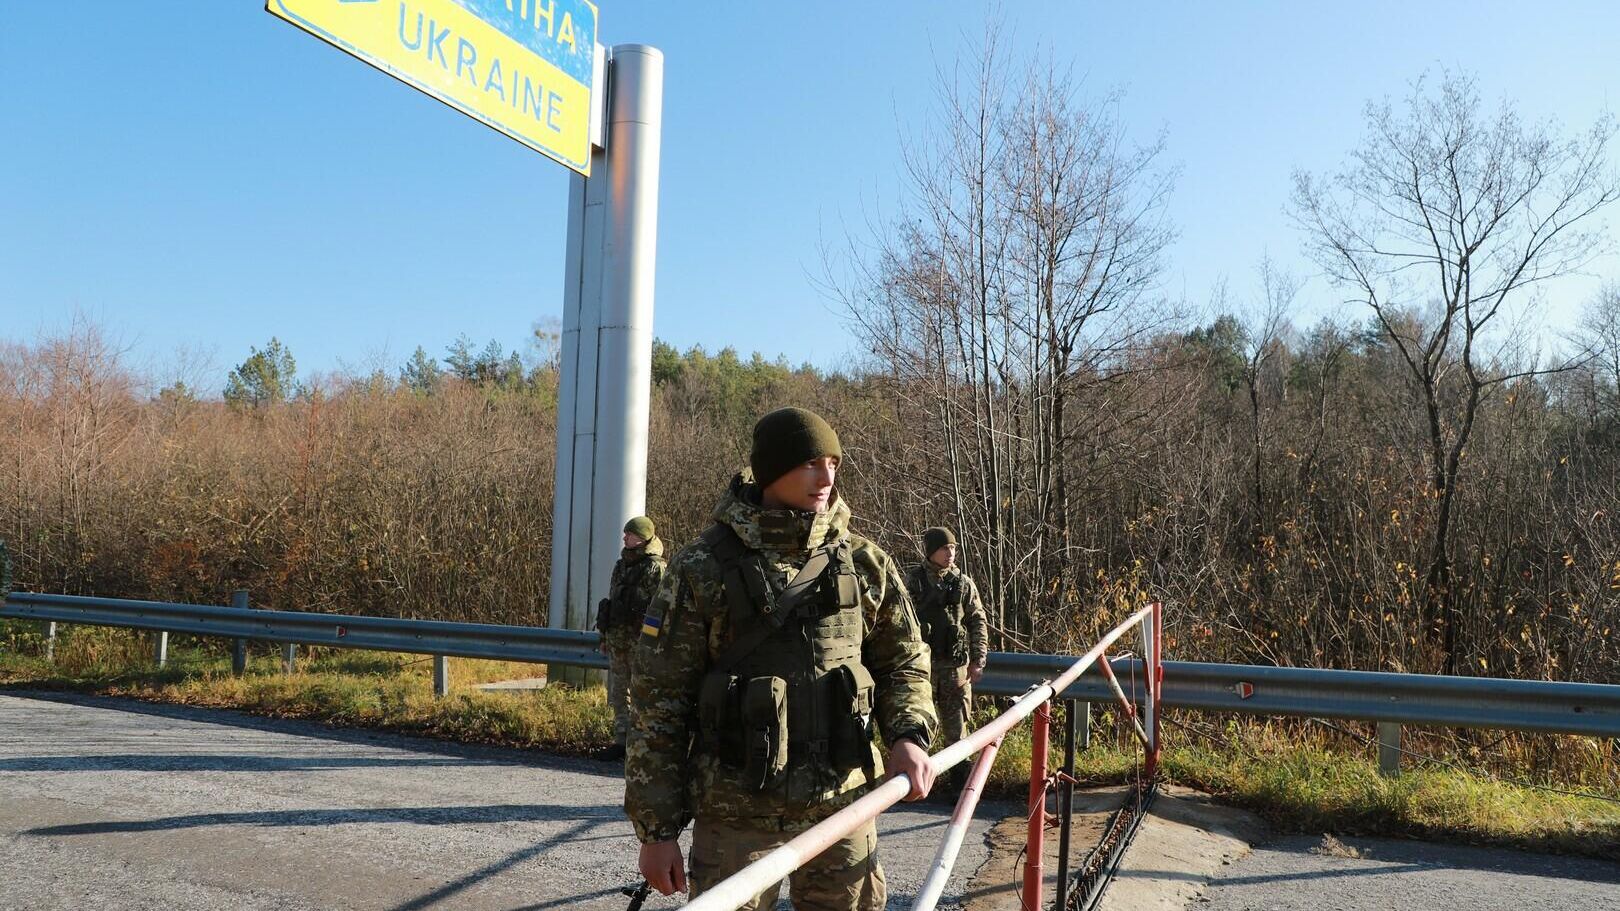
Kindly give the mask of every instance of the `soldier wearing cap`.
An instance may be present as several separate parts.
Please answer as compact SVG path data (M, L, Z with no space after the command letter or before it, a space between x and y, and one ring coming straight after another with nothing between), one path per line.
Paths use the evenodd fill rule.
M925 646L897 566L879 547L849 530L850 510L834 485L842 454L837 435L823 419L809 411L789 407L768 413L755 425L749 469L735 476L714 510L714 524L675 556L642 626L632 687L633 721L626 762L626 809L641 842L640 871L663 895L688 889L694 897L856 799L884 776L884 763L872 739L875 732L889 748L887 770L910 777L912 800L925 796L935 776L927 750L936 729ZM876 825L868 822L790 875L791 898L797 911L878 911L886 904L886 885L876 852ZM775 907L780 882L741 906L744 911ZM689 865L683 863L676 839L689 821L694 823Z
M595 629L601 634L601 648L609 657L608 700L613 712L613 744L602 755L603 760L623 759L630 718L629 693L634 648L646 612L665 573L664 546L650 517L638 516L629 520L623 528L623 549L611 575L608 597L599 602Z
M926 528L922 536L924 561L910 570L906 583L930 650L931 683L935 706L940 720L940 748L955 742L967 734L971 707L971 685L981 680L988 653L987 615L974 580L956 565L958 546L954 534L945 527Z

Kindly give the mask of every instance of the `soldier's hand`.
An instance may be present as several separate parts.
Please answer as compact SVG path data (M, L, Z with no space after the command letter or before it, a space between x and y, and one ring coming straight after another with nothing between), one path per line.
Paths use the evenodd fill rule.
M934 782L935 772L932 759L923 747L908 739L901 739L891 747L886 765L891 777L897 775L904 774L908 776L911 783L911 791L905 799L909 801L919 800L927 796Z
M968 673L970 683L976 684L983 678L985 669L983 664L971 666Z
M641 844L639 856L639 871L651 886L665 896L688 890L683 858L676 840Z

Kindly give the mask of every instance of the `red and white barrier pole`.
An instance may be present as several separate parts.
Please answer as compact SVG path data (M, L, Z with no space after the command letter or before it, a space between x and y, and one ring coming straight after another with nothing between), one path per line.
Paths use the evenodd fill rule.
M1050 701L1043 701L1035 710L1032 726L1032 743L1027 825L1028 830L1021 899L1022 911L1040 911L1041 907L1044 850L1045 798L1048 784L1047 769L1050 722Z
M913 904L912 911L933 911L945 887L996 755L1001 741L997 739L986 746L977 759L957 803L928 875L925 879Z
M689 911L732 911L783 879L813 857L909 794L912 787L908 775L896 775L833 815L699 895L684 907ZM1103 654L1106 649L1154 610L1150 605L1137 612L1110 631L1053 681L1035 686L989 724L931 756L936 772L946 771L1005 735L1007 731L1070 685Z

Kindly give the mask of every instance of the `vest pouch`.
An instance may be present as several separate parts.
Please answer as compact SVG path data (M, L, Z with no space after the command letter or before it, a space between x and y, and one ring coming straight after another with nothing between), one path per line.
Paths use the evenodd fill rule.
M605 598L600 600L597 609L594 628L598 633L606 633L610 627L611 617L611 601Z
M698 705L700 740L704 750L718 756L723 764L733 767L741 766L744 760L743 746L738 723L740 719L738 678L723 671L713 671L706 675L701 684Z
M852 573L839 573L836 577L836 604L841 609L859 606L860 587L858 577Z
M865 666L857 662L841 665L828 675L832 685L829 694L831 741L829 747L831 760L838 769L850 769L870 766L872 762L871 747L872 726L871 721L875 703L875 681Z
M788 762L787 682L779 677L754 677L743 683L741 715L745 756L743 765L744 783L756 790L764 790L777 783Z

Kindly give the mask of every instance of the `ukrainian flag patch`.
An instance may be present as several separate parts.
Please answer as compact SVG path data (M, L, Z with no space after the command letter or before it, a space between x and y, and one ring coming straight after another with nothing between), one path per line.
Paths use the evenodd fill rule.
M660 615L650 613L644 616L643 623L641 629L642 635L650 637L656 637L660 634L662 619Z

